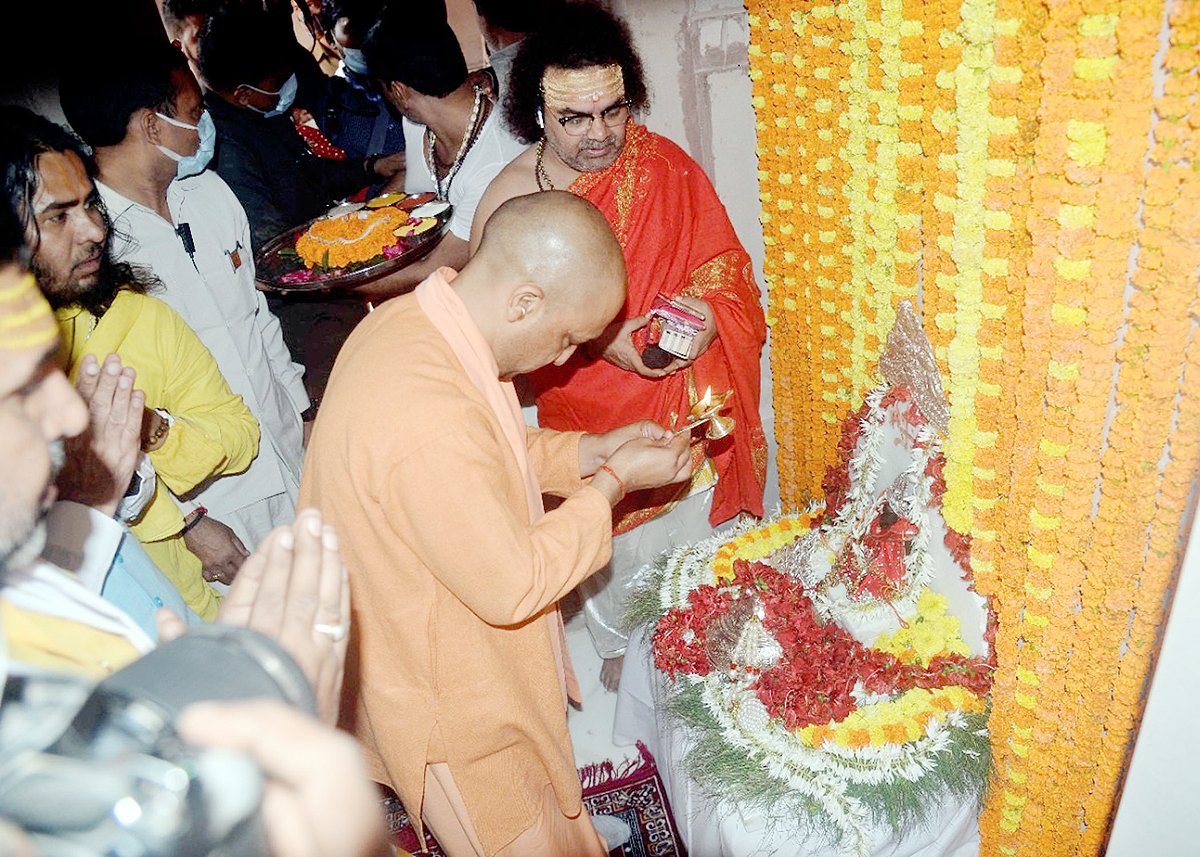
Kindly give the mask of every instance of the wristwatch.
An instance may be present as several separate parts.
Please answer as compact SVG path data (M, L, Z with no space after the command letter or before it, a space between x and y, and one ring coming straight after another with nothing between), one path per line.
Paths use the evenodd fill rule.
M195 527L198 522L206 515L208 510L202 505L198 505L185 519L184 525L179 535L185 534Z

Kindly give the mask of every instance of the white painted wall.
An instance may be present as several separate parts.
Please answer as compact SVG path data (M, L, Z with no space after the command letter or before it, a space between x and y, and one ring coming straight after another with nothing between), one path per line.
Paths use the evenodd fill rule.
M628 22L640 54L651 93L651 107L643 120L651 129L672 139L697 160L709 175L754 266L755 275L766 300L763 267L764 247L759 215L755 122L748 71L748 27L743 4L726 0L611 0L609 7ZM768 344L762 355L762 390L760 410L769 447L765 503L768 513L778 505L780 497L776 457Z
M1107 852L1108 857L1191 857L1200 853L1200 668L1200 623L1194 620L1200 613L1200 539L1192 538L1188 545L1131 765L1114 822Z

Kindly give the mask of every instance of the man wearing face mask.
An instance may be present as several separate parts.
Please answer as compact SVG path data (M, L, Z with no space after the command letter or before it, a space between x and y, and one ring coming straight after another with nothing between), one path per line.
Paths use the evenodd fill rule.
M278 233L316 216L338 199L395 176L403 168L403 155L356 161L335 161L314 157L295 130L290 114L299 90L295 42L287 20L254 4L231 4L212 13L198 41L200 82L207 88L205 102L215 122L220 140L213 166L239 197L249 217L256 248Z
M199 61L206 104L219 134L213 167L234 192L248 216L255 251L275 235L319 215L337 201L365 187L403 183L404 154L338 161L315 157L299 135L288 113L297 93L296 43L288 20L253 3L227 5L212 13L199 40ZM267 299L282 325L284 339L296 360L306 366L305 383L311 400L318 405L340 344L366 312L361 298L350 295L305 292Z
M95 166L85 144L66 129L21 107L4 107L0 124L5 130L0 168L7 202L19 216L32 255L31 266L40 287L55 310L62 334L62 353L71 375L82 372L90 356L100 361L111 353L137 372L136 383L145 396L139 447L149 456L157 477L155 493L131 528L153 561L180 591L189 607L206 620L215 617L220 597L205 580L203 565L187 546L189 526L167 491L182 497L220 477L242 472L257 457L260 433L256 418L230 389L214 359L185 321L169 306L146 293L160 285L149 273L113 259L109 251L114 237L102 199L94 184Z
M358 141L360 148L365 145L366 153L402 151L405 147L403 125L400 117L393 114L371 76L362 47L367 33L380 16L384 4L383 0L323 0L321 18L341 53L341 65L336 76L329 78L331 92L341 92L338 98L348 109L326 112L326 123L332 136L345 149ZM377 112L371 117L363 108L368 105ZM334 82L340 87L334 90Z
M114 63L65 76L59 88L63 112L77 133L92 147L97 167L96 186L114 224L113 258L152 272L164 287L157 295L179 313L213 355L224 378L260 423L260 452L245 472L211 482L181 503L187 524L184 540L202 562L207 580L229 582L252 549L275 527L292 522L303 456L302 415L309 407L302 367L292 362L277 321L256 288L250 230L245 211L223 180L206 168L214 150L216 130L183 54L165 42L154 42Z

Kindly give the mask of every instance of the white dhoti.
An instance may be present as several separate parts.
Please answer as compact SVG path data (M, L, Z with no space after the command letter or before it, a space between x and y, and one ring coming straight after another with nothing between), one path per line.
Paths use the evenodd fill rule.
M613 539L611 560L609 564L580 584L578 590L583 600L583 610L587 627L596 650L605 659L621 657L625 650L628 636L622 631L623 620L631 594L644 586L649 568L662 553L680 544L690 543L709 537L714 531L708 520L714 490L710 486L678 502L671 510Z

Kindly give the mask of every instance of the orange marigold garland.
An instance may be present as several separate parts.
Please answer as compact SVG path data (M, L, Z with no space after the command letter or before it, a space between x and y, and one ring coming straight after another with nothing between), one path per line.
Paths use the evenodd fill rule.
M1018 0L934 0L921 4L752 0L750 6L764 220L773 317L772 360L784 505L798 509L819 492L821 473L834 456L837 422L862 399L884 329L898 300L918 286L926 326L944 373L952 420L947 446L947 518L973 535L973 571L1001 617L991 723L996 780L981 821L984 854L1098 853L1162 613L1162 596L1179 559L1178 529L1199 456L1196 386L1200 354L1190 320L1196 312L1200 188L1193 165L1199 160L1200 4L1169 0L1087 0L1050 4Z
M1129 568L1107 568L1112 577L1097 582L1096 589L1105 596L1099 618L1106 634L1101 646L1087 655L1116 676L1111 693L1084 686L1083 703L1096 705L1105 718L1094 726L1096 752L1095 781L1100 794L1114 795L1127 737L1134 732L1139 714L1139 699L1156 637L1164 618L1162 596L1174 571L1177 535L1185 505L1178 500L1196 465L1194 436L1183 437L1179 423L1189 421L1181 406L1194 405L1186 377L1195 363L1179 365L1185 346L1191 354L1198 299L1195 276L1200 267L1196 212L1181 201L1195 200L1198 187L1193 166L1198 112L1194 100L1188 111L1172 101L1165 95L1155 101L1155 115L1145 117L1152 136L1149 163L1138 199L1141 207L1127 320L1118 352L1117 400L1123 406L1111 423L1098 518L1115 546L1131 553L1140 566L1136 587L1122 585ZM1193 4L1168 4L1170 36L1162 71L1167 80L1198 75L1196 26L1200 19ZM1163 9L1135 4L1121 15L1139 15L1145 22L1139 45L1120 38L1121 56L1138 49L1152 57L1160 44L1151 34L1162 28ZM1096 849L1103 844L1103 806L1089 807L1084 845ZM1116 457L1123 461L1121 470L1107 466ZM1144 145L1130 153L1144 156Z
M307 267L340 268L353 263L366 261L382 254L385 248L398 244L400 240L393 235L393 230L407 222L409 218L408 212L390 206L373 210L361 209L317 220L296 240L296 251Z

